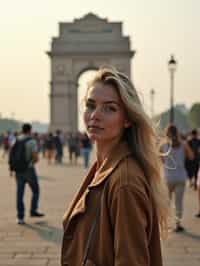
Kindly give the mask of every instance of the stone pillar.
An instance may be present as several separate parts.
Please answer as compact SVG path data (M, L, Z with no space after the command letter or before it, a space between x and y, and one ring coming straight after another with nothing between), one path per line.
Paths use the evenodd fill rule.
M77 105L78 100L77 93L77 89L78 87L76 82L71 80L72 81L68 81L67 92L68 90L67 108L67 115L66 120L67 118L67 123L69 126L69 130L73 132L77 132L78 128L78 103Z
M50 96L51 107L50 114L51 123L50 128L51 131L55 131L57 129L61 129L64 131L73 132L77 132L78 128L78 123L77 125L78 117L78 113L77 108L78 110L77 101L77 87L76 82L68 80L67 82L60 84L53 84ZM57 87L62 87L62 91L58 91ZM54 86L55 86L57 90L55 93Z

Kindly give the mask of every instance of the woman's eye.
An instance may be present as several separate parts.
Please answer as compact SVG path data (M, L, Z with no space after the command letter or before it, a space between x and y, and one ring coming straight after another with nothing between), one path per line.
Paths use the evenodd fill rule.
M86 110L94 110L95 109L95 105L93 103L89 103L87 102L85 106Z
M86 102L85 106L85 110L88 111L93 111L97 108L98 109L103 113L107 113L116 112L116 108L114 106L104 105L103 105L99 107L97 107L94 103Z
M116 108L112 106L104 106L103 110L106 112L115 112L116 110Z

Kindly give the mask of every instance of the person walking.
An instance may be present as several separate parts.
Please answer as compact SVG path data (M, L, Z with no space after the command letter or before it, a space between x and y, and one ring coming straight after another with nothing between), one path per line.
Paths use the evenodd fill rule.
M184 230L184 228L182 225L183 207L183 203L185 188L187 177L187 173L185 167L185 158L192 160L194 156L192 151L187 143L182 141L178 129L175 125L169 124L165 129L165 138L164 142L161 146L161 151L163 154L164 172L168 187L170 199L172 199L172 195L174 192L175 196L176 220L176 226L174 230L176 232L180 232Z
M146 266L162 266L159 228L165 232L168 209L167 188L161 173L161 164L158 149L156 145L156 135L151 123L144 111L135 89L127 76L113 69L100 69L86 91L84 119L88 136L96 147L96 161L92 166L81 187L70 207L65 213L63 222L64 228L61 262L62 266L66 265L81 266L107 265Z
M67 142L69 155L69 159L71 166L74 162L75 166L77 164L77 160L79 155L79 150L80 142L79 138L78 133L71 133L71 131L68 135Z
M9 136L10 132L6 132L8 133L4 134L3 139L3 151L2 158L6 158L4 157L7 156L9 152L10 147L9 146Z
M89 165L90 157L91 148L92 148L91 142L86 133L85 133L81 136L80 143L81 148L81 152L83 159L83 164L85 169L87 169Z
M193 160L190 160L190 176L191 180L193 178L194 189L196 190L197 188L197 176L199 167L200 159L200 139L198 137L198 133L196 129L193 129L191 132L191 137L188 141L188 145L189 145L193 152L194 156Z
M50 132L47 136L45 142L45 156L49 165L53 162L52 161L54 153L55 146L54 141L53 134Z
M55 152L56 150L55 158L55 162L59 163L60 164L62 163L63 155L63 144L61 135L61 131L60 130L56 130L56 134L54 138Z
M194 215L198 218L200 218L200 165L199 168L197 176L197 185L196 183L197 187L197 191L198 203L198 211L196 215Z
M39 187L38 178L36 173L35 164L38 160L38 156L37 147L36 141L31 137L31 132L32 126L27 123L22 126L22 134L18 136L10 151L9 160L10 171L13 172L14 170L16 177L16 197L17 219L17 224L24 224L25 209L23 200L25 187L25 184L28 183L32 192L32 197L31 201L30 214L31 217L42 217L45 215L39 212L38 213L39 193Z

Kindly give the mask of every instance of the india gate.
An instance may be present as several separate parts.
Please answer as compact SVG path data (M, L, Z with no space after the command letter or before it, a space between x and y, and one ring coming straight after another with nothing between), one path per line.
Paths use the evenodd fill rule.
M131 71L131 59L135 52L131 50L129 37L122 35L122 22L110 22L106 19L101 18L92 13L90 13L79 19L76 19L72 22L59 23L59 37L52 38L51 49L48 53L50 60L50 130L62 129L63 131L74 132L78 131L78 80L81 74L88 70L97 70L103 66L112 66L125 73L130 77Z

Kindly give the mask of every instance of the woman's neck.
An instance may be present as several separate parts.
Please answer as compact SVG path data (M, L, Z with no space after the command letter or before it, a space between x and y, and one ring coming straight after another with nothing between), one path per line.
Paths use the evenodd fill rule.
M101 142L96 143L96 148L97 164L97 170L99 169L103 162L108 156L110 152L113 148L120 140L120 138L116 138L111 141L102 143L103 142L99 143Z

